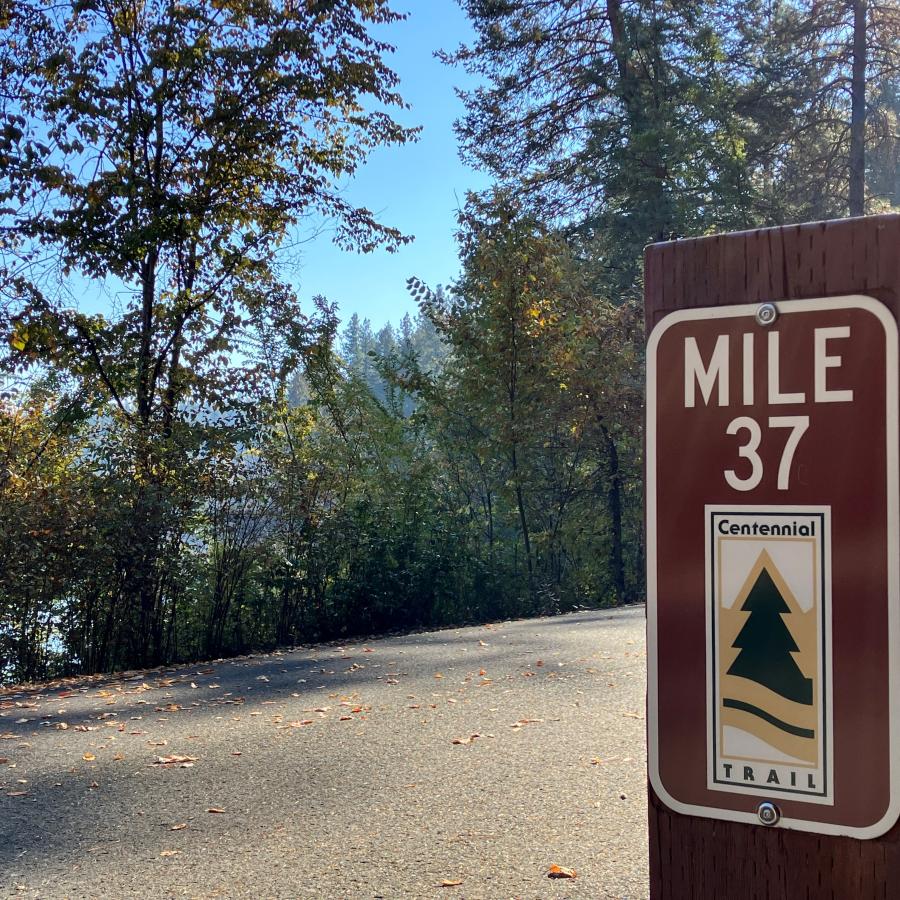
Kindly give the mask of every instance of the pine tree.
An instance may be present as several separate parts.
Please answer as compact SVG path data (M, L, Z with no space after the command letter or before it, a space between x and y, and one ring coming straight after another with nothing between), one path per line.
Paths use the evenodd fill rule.
M804 676L791 654L800 650L782 618L782 614L790 614L790 610L767 569L763 567L741 608L750 614L732 646L741 650L728 670L728 674L746 678L762 685L790 700L807 705L812 705L812 680Z

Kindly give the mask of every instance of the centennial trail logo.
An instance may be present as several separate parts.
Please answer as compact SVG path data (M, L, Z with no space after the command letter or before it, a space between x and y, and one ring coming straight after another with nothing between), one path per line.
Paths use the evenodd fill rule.
M830 517L828 508L736 507L706 507L707 523L709 788L765 795L792 794L811 802L832 803L831 754L829 593Z

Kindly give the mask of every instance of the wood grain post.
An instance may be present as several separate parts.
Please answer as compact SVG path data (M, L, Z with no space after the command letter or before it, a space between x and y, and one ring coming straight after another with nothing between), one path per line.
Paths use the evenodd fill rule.
M888 215L805 224L654 244L645 253L645 310L647 334L670 312L691 308L864 294L883 302L897 319L900 310L900 216ZM729 822L677 814L666 807L649 789L650 897L683 900L759 898L839 898L869 900L900 897L900 824L876 840L861 840Z

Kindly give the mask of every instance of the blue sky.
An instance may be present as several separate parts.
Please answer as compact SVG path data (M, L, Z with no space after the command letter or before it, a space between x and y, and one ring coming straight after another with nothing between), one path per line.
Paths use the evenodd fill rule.
M343 322L355 312L371 320L376 329L389 320L396 325L405 312L415 313L416 307L405 290L405 280L413 274L432 286L449 283L459 270L455 242L456 212L467 190L487 188L490 178L461 164L452 125L464 108L454 93L454 86L472 85L463 71L445 66L432 56L437 48L452 49L472 36L468 22L455 0L407 0L393 3L396 11L409 13L407 20L380 30L379 36L398 48L388 62L401 78L399 91L412 108L397 115L403 124L424 126L419 141L410 145L378 149L345 189L346 198L377 213L380 220L416 237L412 243L391 254L381 250L368 254L347 253L336 248L325 234L304 246L294 282L304 302L318 294L338 303Z

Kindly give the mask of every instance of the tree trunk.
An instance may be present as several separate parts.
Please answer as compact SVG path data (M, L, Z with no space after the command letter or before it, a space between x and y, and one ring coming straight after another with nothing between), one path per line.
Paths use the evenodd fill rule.
M621 476L618 452L612 436L606 426L601 423L600 428L606 447L608 465L607 472L607 509L609 514L612 543L610 554L610 570L617 603L629 602L626 580L623 553L621 484Z
M512 446L511 458L519 518L527 564L528 580L529 589L532 599L534 598L534 577L530 537L521 484L519 476L517 455L515 445Z
M851 90L851 108L849 174L849 216L861 216L865 214L865 127L866 123L867 13L867 0L853 0L853 36Z

